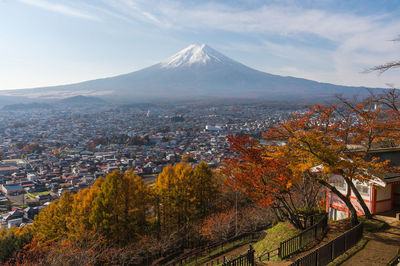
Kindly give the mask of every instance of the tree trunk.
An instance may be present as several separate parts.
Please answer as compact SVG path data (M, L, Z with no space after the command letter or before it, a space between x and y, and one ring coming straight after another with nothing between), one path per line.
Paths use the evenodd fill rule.
M305 229L302 222L300 221L299 216L295 208L295 206L290 206L290 204L286 201L285 197L277 197L277 201L279 201L282 205L280 208L281 212L286 218L294 227L302 230Z
M276 217L278 222L282 222L283 220L282 215L276 210L278 209L279 211L279 208L275 206L273 206L271 207L274 213L275 217Z
M287 221L291 224L296 228L301 230L305 229L302 226L302 224L298 222L298 220L292 215L290 211L289 212L285 206L280 206L278 209L281 217L282 217L281 221Z
M350 212L351 221L353 226L359 224L358 219L356 211L350 200L346 197L339 191L333 186L324 180L320 179L318 179L318 182L322 185L328 188L344 202L348 208Z
M368 219L372 219L372 215L370 211L358 190L357 189L352 181L348 178L343 178L345 179L347 184L350 186L356 197L358 201L363 209L365 216Z

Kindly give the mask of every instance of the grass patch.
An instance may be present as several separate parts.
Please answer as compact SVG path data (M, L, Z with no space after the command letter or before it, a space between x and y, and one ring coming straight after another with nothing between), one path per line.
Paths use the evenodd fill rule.
M376 232L384 230L389 228L390 226L385 222L380 220L374 219L365 219L364 215L363 217L359 217L361 223L362 220L364 223L364 232Z
M50 194L50 191L43 191L45 192L40 192L30 193L24 194L31 200L35 200L33 201L37 200L35 198L35 196L47 195Z
M26 196L31 200L35 200L35 195L34 197L31 193L27 193Z
M359 251L363 249L368 242L368 239L364 238L362 238L355 246L348 250L343 254L328 264L328 266L340 265L343 263Z
M278 248L281 242L290 238L301 232L288 222L281 222L270 228L265 231L265 237L253 245L256 252L256 256L259 256L265 252L271 250ZM271 260L279 260L278 256L271 258Z

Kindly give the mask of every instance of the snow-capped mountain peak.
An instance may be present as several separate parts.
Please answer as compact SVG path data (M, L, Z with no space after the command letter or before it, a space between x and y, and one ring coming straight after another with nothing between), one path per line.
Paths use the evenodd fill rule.
M210 47L204 44L192 44L164 61L160 63L162 68L174 68L184 66L190 66L195 64L199 64L204 65L210 62L229 62L233 61Z
M112 77L87 81L79 83L58 86L21 90L0 91L0 104L7 102L15 98L15 102L23 99L27 102L31 102L33 98L50 99L80 95L91 96L98 96L111 101L128 103L137 102L157 101L187 99L221 99L225 98L234 99L268 99L268 101L281 99L285 101L316 98L325 100L332 95L341 94L348 96L356 94L365 95L367 91L363 88L338 86L331 84L321 83L293 77L284 77L263 72L250 68L220 53L207 45L191 45L162 62L137 71Z

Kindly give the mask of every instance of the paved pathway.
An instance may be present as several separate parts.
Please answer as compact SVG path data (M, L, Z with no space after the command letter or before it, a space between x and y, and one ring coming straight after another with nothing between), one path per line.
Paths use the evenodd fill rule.
M381 265L387 265L388 262L397 255L400 250L400 226L399 221L397 221L383 217L377 217L377 219L385 220L391 227L385 231L374 233L370 233L366 234L366 238L369 240L365 247L361 250L352 256L349 260L345 261L342 265L348 266L359 265L366 265L370 266Z
M349 229L349 227L351 227L350 223L343 223L343 221L339 222L332 222L328 224L328 231L324 238L317 244L313 247L312 248L300 253L293 255L290 259L281 261L268 261L258 262L259 265L278 266L286 266L291 264L297 259L306 255L310 253L314 250L325 244L338 236Z
M388 265L386 264L400 252L400 223L392 218L388 218L383 216L376 216L377 219L383 220L388 223L391 227L384 231L375 233L367 233L365 238L370 239L364 248L355 254L341 265L347 266L362 265L374 266L381 265ZM289 265L293 261L280 261L276 262L267 262L259 263L259 265L278 266L284 266ZM248 244L232 251L233 255L244 253L248 248ZM341 232L335 232L335 234L328 235L318 246L320 246L327 242L339 234ZM303 256L304 254L299 255Z

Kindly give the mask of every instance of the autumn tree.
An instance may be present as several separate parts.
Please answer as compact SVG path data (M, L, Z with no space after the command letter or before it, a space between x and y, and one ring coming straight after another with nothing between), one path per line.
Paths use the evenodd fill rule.
M24 228L13 227L7 230L5 229L0 229L0 263L4 263L12 257L22 248L32 240L33 236L32 230L29 225Z
M143 179L136 175L131 169L124 174L119 171L115 171L107 176L104 182L101 184L100 191L94 200L90 214L89 223L93 225L93 229L98 232L109 240L119 244L126 244L139 237L146 225L146 212L149 207L150 188L146 184Z
M180 226L180 225L185 226L194 210L194 206L190 203L194 202L193 188L189 185L193 184L193 170L191 166L185 163L181 163L174 166L166 166L158 176L157 181L154 185L154 190L157 197L158 219L161 225L161 230L167 233Z
M267 208L260 206L257 204L251 204L238 210L231 208L221 211L213 213L203 220L201 227L201 232L202 236L214 242L219 242L226 241L235 236L246 233L250 233L258 231L262 228L264 228L269 225L273 220L272 212Z
M21 249L16 259L8 262L12 264L118 264L127 263L142 264L144 258L152 254L174 250L180 247L197 244L201 237L200 232L200 226L203 219L211 214L215 206L215 199L220 195L213 171L203 162L196 167L183 163L165 168L152 188L146 184L143 179L130 170L124 173L117 171L109 174L104 178L100 176L90 188L83 189L74 195L66 191L60 199L53 202L45 208L36 216L32 226L27 226L31 233L19 235L0 232L0 246L14 245L0 254L4 256L4 260L11 256L26 243L25 239L33 239L30 244Z
M153 187L156 198L155 208L158 222L161 234L167 234L177 230L180 231L183 238L187 238L189 233L194 226L212 210L211 203L217 198L218 194L217 186L213 179L213 173L206 163L203 162L193 169L191 165L184 163L180 163L174 166L169 166L165 167L158 177L157 181Z
M294 172L290 166L290 161L280 155L275 146L262 146L258 141L247 136L241 137L230 136L228 139L231 145L231 149L237 156L226 160L223 171L227 177L226 184L243 193L248 195L262 206L272 208L279 219L288 219L295 227L303 229L305 226L303 214L313 212L317 202L317 197L319 190L319 186L308 186L308 190L303 190L306 177L304 173Z
M72 194L65 192L60 199L47 206L35 219L33 226L36 236L45 241L50 241L62 239L79 239L84 234L91 231L102 236L107 240L117 244L123 245L139 238L146 228L147 224L147 218L146 213L150 207L150 188L143 180L132 171L128 170L127 172L123 173L116 171L110 174L104 179L100 176L91 188L82 190L76 194Z
M198 166L196 166L193 173L194 177L194 195L196 199L196 211L198 214L199 218L203 218L213 211L212 204L218 196L218 186L216 182L212 171L206 162L202 161Z
M71 214L71 221L68 225L70 233L70 236L77 238L81 237L86 232L94 229L90 220L91 213L94 206L94 202L101 190L102 185L105 179L100 176L90 188L83 189L78 192L74 197L74 201L73 208Z
M63 194L61 198L48 206L37 215L33 224L34 231L36 232L36 236L44 241L56 240L64 237L68 237L69 233L69 229L68 226L71 221L71 216L73 205L73 196L68 191Z
M229 210L214 214L204 220L202 227L202 231L201 232L203 236L215 242L225 241L228 240L234 230L235 226L235 217L236 215L234 210Z
M334 174L340 174L358 200L367 218L373 217L356 187L355 182L367 183L383 176L387 168L387 162L380 162L378 158L367 156L369 151L373 148L375 143L390 136L390 122L397 122L380 109L368 108L367 104L363 103L353 107L349 105L317 106L304 113L294 115L289 121L278 126L269 131L265 136L269 140L280 140L286 143L277 149L279 156L287 158L292 171L300 173L308 172L315 181L328 188L344 202L350 211L353 224L358 223L356 211L350 200L350 189L345 196L330 183L330 177Z

